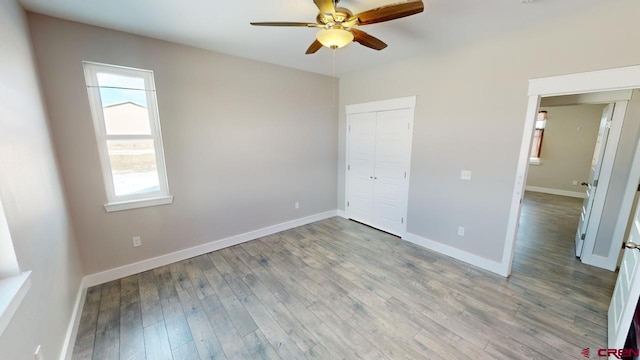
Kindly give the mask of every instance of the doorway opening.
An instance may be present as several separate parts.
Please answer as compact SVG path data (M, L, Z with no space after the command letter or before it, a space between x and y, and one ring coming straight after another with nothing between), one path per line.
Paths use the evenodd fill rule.
M569 95L579 97L588 94L625 90L631 90L640 88L640 66L629 67L529 80L529 100L519 158L506 237L502 267L505 276L510 275L513 259L516 239L529 163L529 156L535 123L542 98ZM622 220L623 216L618 216L615 226L616 235L623 236L627 226L629 215L640 176L640 161L633 161L626 184L621 185L624 189L622 199L617 209L619 214L627 212L627 216ZM609 256L604 257L594 253L595 235L585 240L582 261L589 264L614 270L617 261L620 244L609 244ZM622 117L617 126L615 118L611 125L620 127L612 130L621 133L625 114L619 113ZM640 149L636 144L632 155L636 160L640 159ZM615 151L607 155L615 160ZM610 254L615 250L615 255ZM606 193L602 201L606 199Z
M577 210L577 224L566 224L574 227L572 236L564 240L574 242L574 255L580 260L586 237L595 238L594 248L606 248L611 241L622 243L621 239L614 239L615 225L619 212L614 211L625 189L617 184L629 177L630 151L635 143L638 130L638 122L624 121L622 114L626 113L627 103L632 97L631 90L565 96L545 97L541 99L540 110L549 115L549 121L545 121L547 134L544 151L540 159L529 166L525 190L580 198ZM549 196L546 201L563 203L577 201ZM612 126L614 114L618 123ZM548 226L547 232L553 231L553 226ZM619 131L624 126L624 135ZM605 251L597 249L601 253L607 255Z

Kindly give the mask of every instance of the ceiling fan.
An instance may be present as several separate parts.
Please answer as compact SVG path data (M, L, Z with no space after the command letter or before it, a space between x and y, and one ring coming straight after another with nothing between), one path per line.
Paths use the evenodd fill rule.
M342 47L353 41L375 50L382 50L388 46L385 42L354 27L383 22L408 16L423 12L424 6L422 0L412 0L405 2L388 5L362 12L354 15L348 8L336 7L339 0L313 0L319 11L315 23L293 22L250 22L253 26L307 27L320 28L316 35L316 39L307 49L306 54L312 54L316 52L323 46L334 49Z

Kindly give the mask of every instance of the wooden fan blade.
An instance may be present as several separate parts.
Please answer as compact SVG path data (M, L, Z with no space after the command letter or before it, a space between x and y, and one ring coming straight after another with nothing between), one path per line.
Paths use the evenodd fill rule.
M313 54L317 52L323 45L317 40L315 40L309 47L306 52L306 54Z
M371 48L375 50L381 50L389 46L381 40L363 31L352 28L350 30L354 35L354 41L359 43L367 47Z
M254 26L269 26L290 27L316 27L319 25L315 23L292 22L251 22L250 24Z
M352 16L349 20L358 19L359 25L364 25L388 21L416 14L424 11L424 3L420 0L416 0L402 3L393 4L366 11Z
M314 0L314 2L322 14L328 14L333 15L335 14L335 10L334 5L332 0Z

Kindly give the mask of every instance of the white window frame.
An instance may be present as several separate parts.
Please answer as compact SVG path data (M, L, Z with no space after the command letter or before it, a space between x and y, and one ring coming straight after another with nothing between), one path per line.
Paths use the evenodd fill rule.
M30 275L31 271L21 273L19 268L12 241L8 225L3 208L2 202L0 199L0 337L8 326L12 318L25 297L31 285Z
M537 155L539 156L534 156L533 149L532 147L530 156L529 165L541 165L541 160L540 156L542 147L542 143L546 126L547 116L546 118L547 111L539 111L536 120L534 130L532 137L532 145L533 147L535 137L535 133L537 130L541 130L540 141L538 148ZM545 116L541 117L541 115L543 112Z
M163 148L153 71L113 65L84 61L83 64L88 95L94 126L107 198L107 202L104 206L107 212L168 204L172 203L174 197L170 195L169 189ZM146 92L147 107L151 131L151 135L107 135L97 76L98 73L108 73L122 76L143 78ZM154 146L159 183L159 191L147 193L122 196L116 196L107 144L107 140L131 140L133 139L148 139L154 141Z

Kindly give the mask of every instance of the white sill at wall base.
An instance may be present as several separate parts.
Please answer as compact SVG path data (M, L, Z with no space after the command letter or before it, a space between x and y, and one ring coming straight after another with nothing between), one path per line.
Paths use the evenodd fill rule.
M151 198L110 203L104 205L106 212L110 212L126 210L147 207L162 205L170 204L173 202L173 198L172 194L167 196L162 196Z
M2 335L29 289L31 284L30 278L31 272L30 270L19 275L0 280L0 337Z
M533 157L529 159L529 164L532 165L541 165L541 163L540 158L533 158Z

